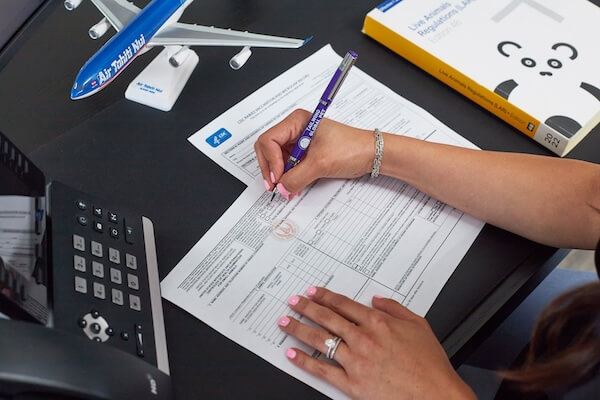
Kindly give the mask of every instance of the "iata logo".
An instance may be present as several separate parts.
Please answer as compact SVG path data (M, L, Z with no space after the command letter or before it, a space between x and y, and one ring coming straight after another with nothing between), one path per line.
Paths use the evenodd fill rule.
M215 148L217 147L227 140L232 137L232 134L226 129L225 128L221 128L213 134L206 139L206 141L211 147Z

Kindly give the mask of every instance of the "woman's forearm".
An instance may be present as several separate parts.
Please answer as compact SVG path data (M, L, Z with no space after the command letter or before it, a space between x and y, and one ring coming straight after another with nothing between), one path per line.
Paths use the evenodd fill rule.
M489 223L541 243L557 247L594 249L600 237L600 165L574 160L514 153L508 153L474 150L423 141L402 136L384 134L385 147L380 173L398 178L434 197Z

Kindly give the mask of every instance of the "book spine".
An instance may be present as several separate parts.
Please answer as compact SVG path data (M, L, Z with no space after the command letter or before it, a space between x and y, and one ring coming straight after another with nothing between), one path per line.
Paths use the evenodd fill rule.
M555 130L540 122L535 118L496 93L481 85L451 66L431 54L378 21L369 14L364 20L363 32L452 88L536 141L559 156L563 156L570 149L569 140Z

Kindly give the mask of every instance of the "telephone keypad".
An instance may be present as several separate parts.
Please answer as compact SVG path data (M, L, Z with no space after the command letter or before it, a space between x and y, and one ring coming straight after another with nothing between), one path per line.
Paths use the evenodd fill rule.
M53 183L52 190L53 229L57 232L57 240L53 241L53 272L56 283L53 288L54 312L54 327L82 333L92 341L104 342L157 365L156 336L153 315L156 308L153 303L158 287L155 258L148 259L149 252L146 246L154 247L154 243L145 240L146 231L153 235L151 224L146 218L102 201ZM152 261L153 275L148 272Z

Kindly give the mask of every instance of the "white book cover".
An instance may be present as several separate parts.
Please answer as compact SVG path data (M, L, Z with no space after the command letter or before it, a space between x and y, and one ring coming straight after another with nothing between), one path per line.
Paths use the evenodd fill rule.
M424 69L423 63L437 64L430 73L488 109L504 107L501 97L538 121L520 121L529 132L523 131L558 154L563 155L600 121L600 8L587 0L457 0L451 1L429 0L391 0L383 3L367 15L388 30L373 28L365 21L365 33L383 42L381 35L397 34L433 57L421 55L419 60L414 59L414 50L401 44L393 49ZM510 115L502 116L502 110L490 110L515 126L510 120ZM480 92L474 83L478 84L492 92ZM450 76L457 71L465 76Z

